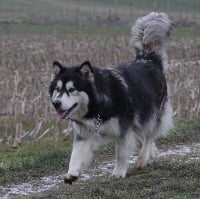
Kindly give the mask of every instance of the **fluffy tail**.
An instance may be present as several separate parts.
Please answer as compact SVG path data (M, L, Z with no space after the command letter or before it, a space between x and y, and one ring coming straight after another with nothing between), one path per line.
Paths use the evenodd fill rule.
M172 22L165 13L157 13L153 12L143 17L138 19L135 23L135 24L131 29L132 36L130 42L130 46L134 48L136 55L136 60L150 60L154 62L159 62L161 65L161 69L166 69L167 67L167 58L166 47L167 39L169 36L172 29Z

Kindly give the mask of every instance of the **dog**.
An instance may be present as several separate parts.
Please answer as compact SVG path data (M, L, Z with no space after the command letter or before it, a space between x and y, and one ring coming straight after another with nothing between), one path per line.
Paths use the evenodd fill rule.
M73 146L68 172L64 176L64 182L72 184L89 165L93 157L93 153L102 144L111 142L115 142L116 161L112 175L117 178L125 178L128 170L128 160L138 141L142 142L142 147L136 162L136 167L142 168L153 161L157 155L157 149L155 143L157 137L164 135L173 127L172 108L169 96L169 90L164 73L167 63L167 57L166 48L167 40L174 24L165 13L157 13L153 12L138 19L135 23L131 30L132 34L130 41L130 45L135 51L135 59L130 63L123 63L111 68L93 66L88 60L77 66L73 66L65 67L57 61L53 61L53 67L55 74L54 78L50 85L49 90L52 103L57 113L58 119L67 119L71 120L74 135Z

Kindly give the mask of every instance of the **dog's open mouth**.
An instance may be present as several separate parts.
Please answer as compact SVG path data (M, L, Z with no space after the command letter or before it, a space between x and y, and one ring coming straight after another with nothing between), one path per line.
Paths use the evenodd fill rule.
M70 115L70 114L78 104L79 103L77 103L73 104L68 110L61 110L57 111L57 117L60 119L64 119L69 117Z

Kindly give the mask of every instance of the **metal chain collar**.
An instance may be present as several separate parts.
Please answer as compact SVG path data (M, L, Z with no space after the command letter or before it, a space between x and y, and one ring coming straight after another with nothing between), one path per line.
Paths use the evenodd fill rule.
M101 125L103 122L100 116L100 113L99 115L98 113L97 118L95 121L95 127L93 128L88 129L93 133L94 133L98 132L101 126Z

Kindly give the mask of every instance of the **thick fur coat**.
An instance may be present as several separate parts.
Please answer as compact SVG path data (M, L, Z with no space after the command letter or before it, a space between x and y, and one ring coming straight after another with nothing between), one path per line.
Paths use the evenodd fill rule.
M158 136L165 135L172 126L172 110L168 94L168 88L165 77L164 71L167 67L166 41L172 28L172 23L166 14L162 13L152 13L137 20L135 24L132 28L132 35L130 44L135 51L136 57L134 61L130 63L124 63L111 68L102 68L92 66L90 62L86 61L78 66L63 67L59 62L54 62L55 77L50 86L51 101L57 112L58 117L62 119L66 118L72 121L73 131L74 135L73 148L69 165L69 169L67 173L64 177L65 182L70 184L77 179L83 170L87 168L92 158L94 151L102 144L110 142L115 142L116 156L116 162L112 175L118 178L126 176L129 158L136 145L137 140L141 141L142 147L136 163L136 166L141 168L152 162L156 157L157 153L157 149L155 145L155 140Z

